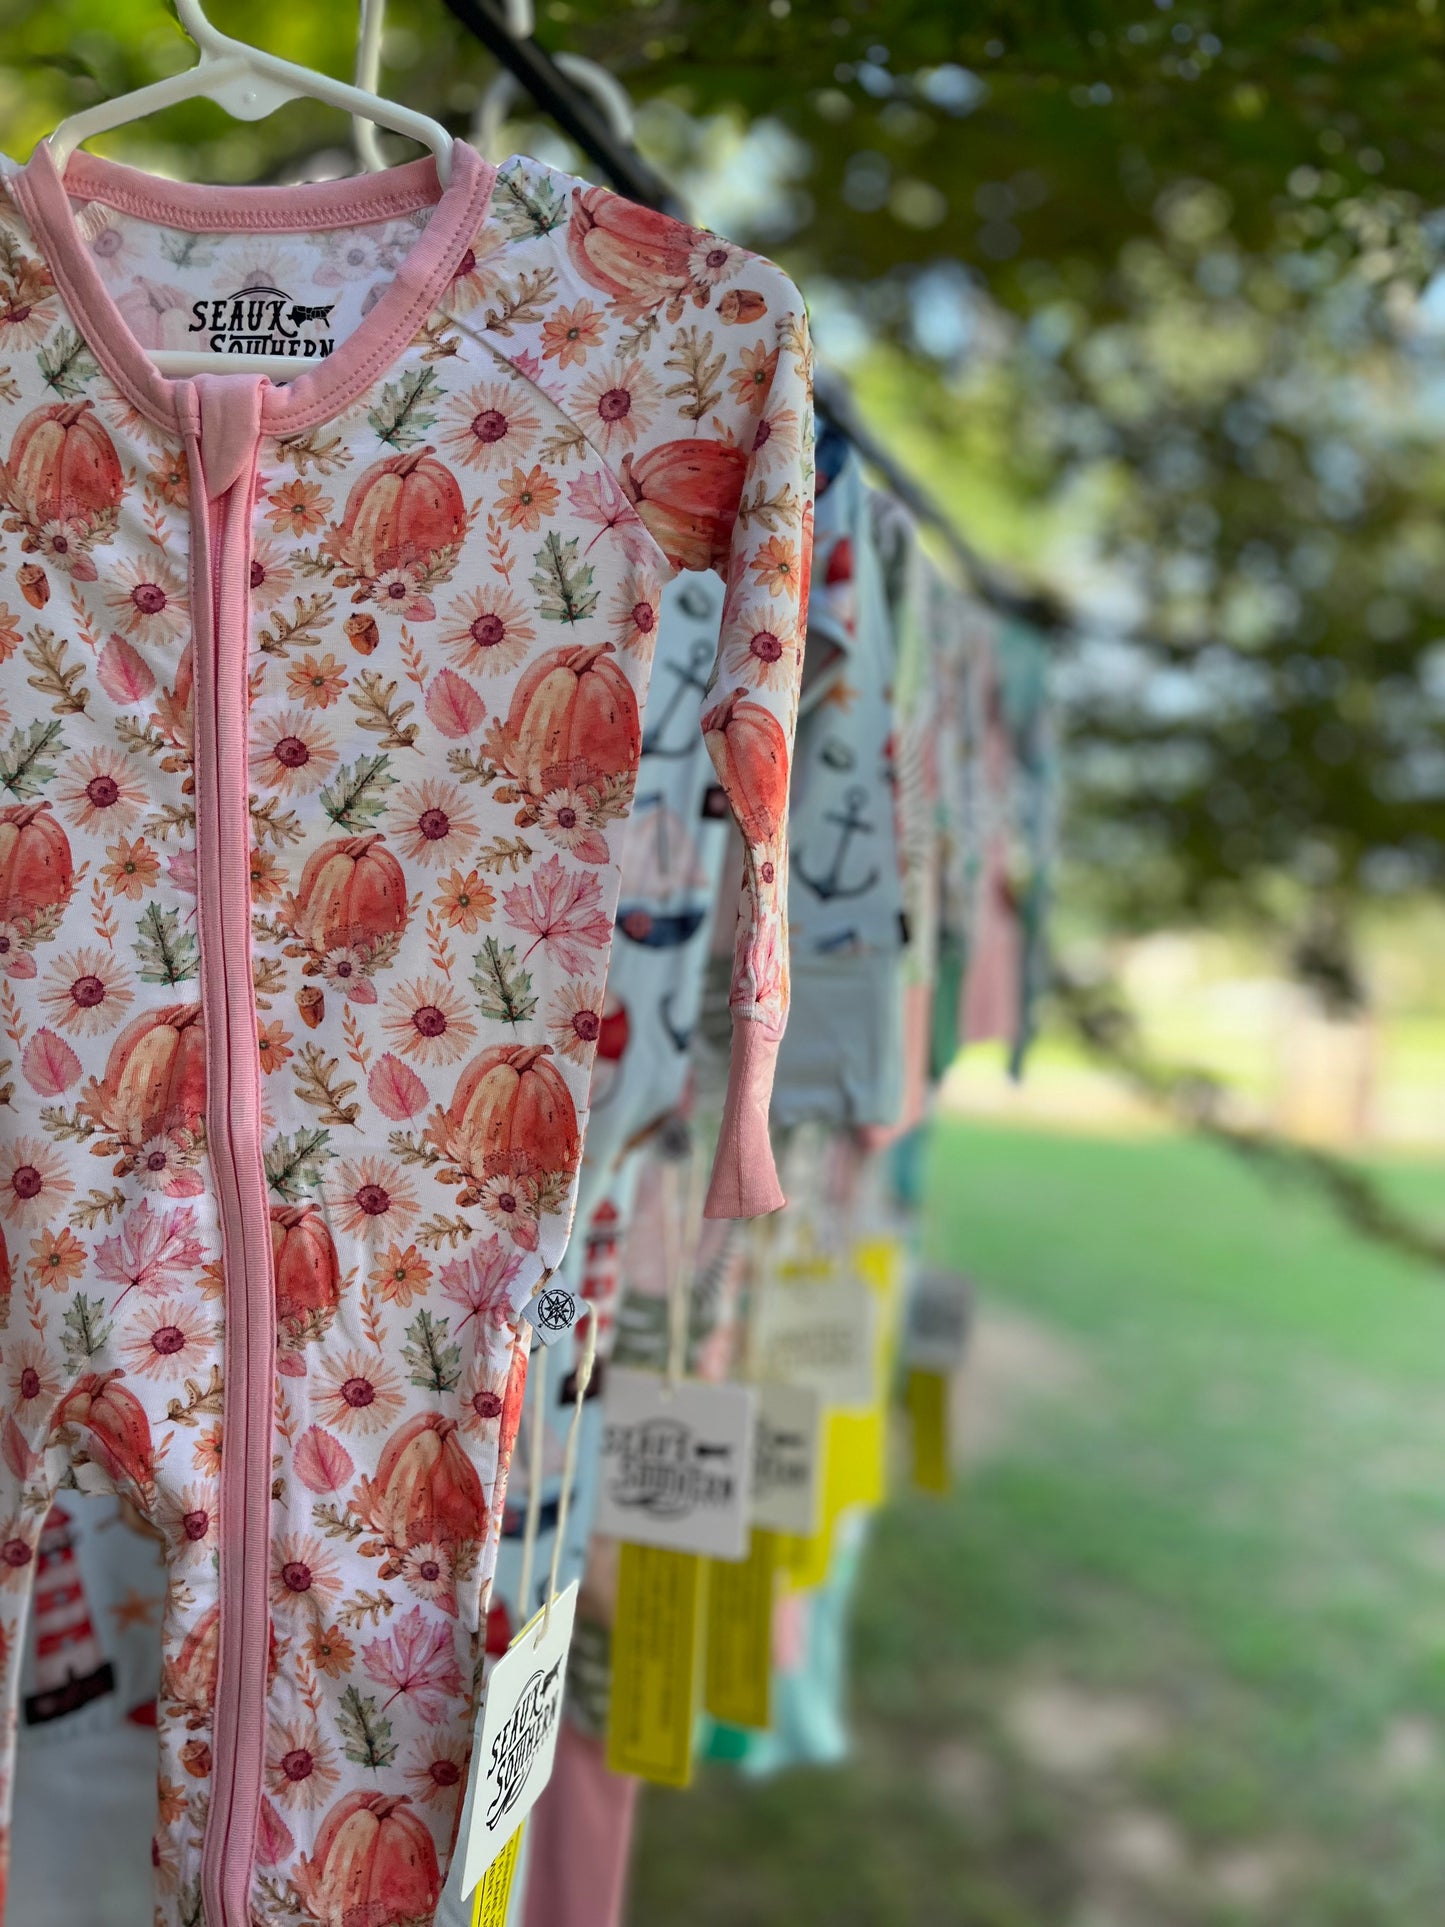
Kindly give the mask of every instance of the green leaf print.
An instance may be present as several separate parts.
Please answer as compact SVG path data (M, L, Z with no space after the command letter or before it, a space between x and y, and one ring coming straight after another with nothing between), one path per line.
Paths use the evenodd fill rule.
M100 1296L92 1300L83 1294L78 1294L63 1313L61 1341L62 1349L68 1364L77 1370L103 1350L109 1341L114 1326L104 1318L104 1300Z
M499 174L495 185L493 208L510 237L517 240L544 236L562 223L567 213L565 198L548 180L530 182L522 172L518 171Z
M74 330L63 327L40 351L37 358L40 371L45 383L63 402L79 399L87 383L98 378L99 369L80 336Z
M379 404L368 413L368 422L380 440L400 453L423 443L427 430L435 424L437 415L426 407L439 399L436 369L429 367L409 374L383 387Z
M181 927L178 912L152 903L141 913L134 950L141 965L141 981L174 985L199 975L199 945L195 935Z
M362 1695L355 1685L345 1688L336 1716L337 1726L342 1736L345 1757L357 1764L375 1770L391 1765L397 1757L398 1745L392 1738L392 1723L380 1710L375 1696Z
M317 1128L277 1137L265 1153L264 1162L268 1185L285 1203L301 1203L308 1193L316 1191L321 1184L323 1155L329 1147L330 1131Z
M403 1357L411 1368L409 1379L412 1384L426 1390L445 1393L456 1389L462 1374L462 1353L460 1344L448 1344L449 1320L445 1317L434 1318L428 1310L422 1309L415 1320L406 1329L407 1342L403 1347Z
M384 753L359 758L355 763L344 765L331 783L322 789L319 800L331 821L344 831L354 834L379 818L383 809L386 790L395 784L396 779L388 773L390 758Z
M26 798L37 796L43 787L56 773L54 765L41 763L40 759L50 750L64 748L60 721L35 722L27 729L16 725L0 755L0 785L17 797Z
M533 557L538 567L529 582L540 598L538 609L543 618L574 624L593 613L599 602L598 592L590 588L595 573L591 566L578 561L579 537L562 539L553 531Z
M489 936L477 958L471 981L481 1000L480 1010L483 1017L494 1022L505 1022L515 1027L529 1020L536 1012L538 999L532 992L532 975L518 964L516 946L501 947L495 938Z

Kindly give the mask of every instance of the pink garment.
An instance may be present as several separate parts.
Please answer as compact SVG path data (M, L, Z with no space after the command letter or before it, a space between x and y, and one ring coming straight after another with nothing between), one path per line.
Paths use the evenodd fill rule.
M170 1558L160 1719L157 1927L423 1927L435 1914L467 1767L476 1674L526 1365L516 1317L567 1249L661 583L682 567L716 567L730 586L706 739L748 846L733 982L737 1075L713 1207L745 1211L774 1198L765 1098L786 1009L783 851L806 564L810 431L806 326L796 289L758 257L527 160L497 171L462 144L443 192L431 161L324 186L226 191L167 183L78 154L62 180L44 146L0 194L0 965L14 1089L0 1143L0 1329L0 1619L10 1711L38 1540L58 1480L122 1494L167 1535ZM237 372L174 382L156 372L126 318L236 357L280 348L308 365L289 386Z
M622 1927L639 1781L613 1773L606 1767L604 1743L584 1735L563 1719L552 1779L529 1818L528 1866L523 1927Z
M1019 1026L1022 955L1022 932L1009 881L1009 815L1013 752L1002 712L996 667L990 655L984 673L985 728L981 761L982 858L965 979L961 994L961 1030L965 1042L1015 1038Z

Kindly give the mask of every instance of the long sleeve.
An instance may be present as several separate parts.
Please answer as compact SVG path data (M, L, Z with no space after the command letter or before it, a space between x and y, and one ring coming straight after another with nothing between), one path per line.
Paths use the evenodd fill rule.
M705 1211L712 1217L758 1216L783 1204L768 1137L768 1104L788 1005L787 856L788 782L797 717L812 531L813 435L810 344L802 296L776 266L728 241L526 160L504 168L495 190L508 241L478 264L480 328L490 346L567 417L573 435L549 442L550 459L580 471L573 492L607 537L632 544L640 610L651 597L655 624L656 576L714 568L728 585L718 651L703 716L707 746L747 847L731 995L734 1035L724 1123ZM599 458L609 480L585 477Z

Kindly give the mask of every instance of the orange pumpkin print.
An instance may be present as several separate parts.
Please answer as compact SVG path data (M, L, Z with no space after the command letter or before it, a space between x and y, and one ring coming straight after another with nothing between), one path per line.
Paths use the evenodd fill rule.
M406 1927L429 1921L440 1896L442 1882L432 1835L407 1798L361 1789L343 1796L328 1813L317 1836L314 1852L300 1861L296 1885L312 1919L322 1927Z
M620 472L622 485L630 502L674 568L700 570L721 566L728 558L743 480L750 464L747 450L732 444L698 439L670 441L639 456L624 456Z
M506 722L508 771L534 798L562 788L600 787L613 778L634 772L640 755L641 727L636 695L610 643L588 646L573 645L550 651L533 665L517 684Z
M48 802L10 805L0 810L0 920L35 922L67 904L73 884L74 863L67 835Z

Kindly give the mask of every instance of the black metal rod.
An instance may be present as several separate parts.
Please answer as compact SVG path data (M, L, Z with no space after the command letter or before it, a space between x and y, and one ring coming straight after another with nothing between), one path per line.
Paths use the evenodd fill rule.
M603 116L533 37L517 37L487 0L444 0L449 12L514 76L534 101L626 197L682 219L687 217L678 197L633 145L618 138ZM1072 626L1063 608L1050 594L1012 587L981 557L926 488L897 462L863 425L836 379L820 384L815 399L816 411L838 429L914 517L937 532L981 600L1001 612L1046 631L1068 630Z

